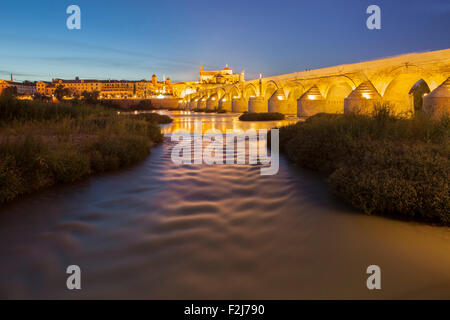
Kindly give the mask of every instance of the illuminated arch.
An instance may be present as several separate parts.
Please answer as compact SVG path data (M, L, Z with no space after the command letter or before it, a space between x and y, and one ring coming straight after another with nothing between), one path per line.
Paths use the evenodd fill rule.
M414 97L410 94L412 87L422 79L431 90L430 82L430 78L428 74L415 72L411 72L407 73L400 74L390 81L385 90L383 96L383 100L391 106L395 112L400 113L406 114L410 114L414 113Z
M229 94L230 94L232 98L237 98L241 97L241 92L239 88L235 85L234 85L230 88L229 89Z
M325 100L325 112L330 113L344 113L344 106L345 98L350 95L355 88L353 87L345 81L342 82L334 83L328 88Z
M289 89L288 100L291 100L296 102L302 95L306 90L305 86L304 86L300 83L294 83L288 87Z
M250 84L246 86L244 90L244 98L248 100L251 97L256 97L258 95L258 91L257 87L253 84Z
M219 99L223 97L223 96L227 94L227 92L224 87L218 87L216 91L215 90L215 94L217 94L218 98Z
M270 81L266 81L263 85L263 95L265 99L269 99L275 92L276 91L282 87L279 84L272 80L268 80Z

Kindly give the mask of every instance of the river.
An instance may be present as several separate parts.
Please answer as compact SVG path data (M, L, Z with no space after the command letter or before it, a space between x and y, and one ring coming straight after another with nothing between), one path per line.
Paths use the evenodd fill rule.
M175 144L169 137L174 129L192 130L194 120L202 120L204 128L224 130L228 128L257 129L282 125L284 122L243 123L238 121L236 115L193 115L186 112L173 112L174 123L164 127L166 141L153 149L151 156L138 165L113 173L89 178L79 183L51 188L1 207L0 214L0 298L31 298L92 299L96 298L187 299L327 299L450 298L450 229L411 222L361 214L334 197L323 178L313 172L300 169L281 156L279 174L271 176L261 176L259 165L213 165L199 164L181 165L171 162L171 150ZM81 290L67 290L66 285L66 267L77 264L81 269ZM368 265L378 265L381 269L381 290L368 290L366 285Z

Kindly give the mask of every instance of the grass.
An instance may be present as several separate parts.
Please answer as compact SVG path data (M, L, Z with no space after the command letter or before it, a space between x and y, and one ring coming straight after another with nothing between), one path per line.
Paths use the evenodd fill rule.
M267 121L284 120L285 118L284 114L273 112L269 112L265 113L246 113L242 114L239 118L240 121Z
M421 114L411 119L403 119L393 115L387 105L376 109L372 116L357 115L336 115L320 114L306 120L280 129L280 148L288 157L300 166L318 171L326 175L330 185L335 193L352 205L368 214L379 214L450 225L450 191L449 187L450 169L449 118L433 120Z
M114 170L137 163L148 156L153 145L164 140L157 123L168 120L159 116L125 116L104 107L79 104L53 104L19 101L11 99L0 99L0 203L4 203L40 189L60 183L72 183L93 174Z

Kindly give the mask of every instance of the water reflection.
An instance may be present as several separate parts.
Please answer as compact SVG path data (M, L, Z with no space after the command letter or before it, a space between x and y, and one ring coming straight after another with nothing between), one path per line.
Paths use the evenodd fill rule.
M260 129L267 129L284 126L290 124L295 123L299 120L291 119L280 121L247 122L239 121L239 114L222 114L196 113L188 111L179 111L177 112L172 112L171 116L174 120L173 124L164 126L163 131L166 134L170 134L177 131L183 130L189 132L194 132L194 124L199 122L202 123L202 133L203 133L209 130L215 130L219 131L223 134L225 134L227 130L233 130L237 131L240 130L245 131L249 129L259 130ZM188 113L186 117L186 113Z
M74 185L53 188L0 208L0 298L87 298L216 299L387 298L450 298L450 229L361 215L334 198L322 178L313 173L299 169L281 158L279 174L272 176L260 176L259 165L211 165L201 164L179 165L170 161L173 145L167 137L166 142L152 150L152 155L142 164L116 173L95 177ZM251 128L265 128L279 124L238 122L235 115L194 115L174 113L175 122L163 129L168 134L178 128L189 130L196 119L201 120L204 129ZM366 289L366 267L372 264L380 265L382 272L382 290L375 293ZM66 267L71 264L80 265L82 272L82 290L75 292L66 289Z

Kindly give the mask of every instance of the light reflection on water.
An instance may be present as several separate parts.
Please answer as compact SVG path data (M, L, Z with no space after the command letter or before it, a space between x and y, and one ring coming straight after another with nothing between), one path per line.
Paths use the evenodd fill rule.
M284 126L289 124L296 123L297 119L289 119L281 121L246 122L239 121L238 114L211 114L188 112L174 112L170 115L175 119L173 124L164 126L163 133L168 134L182 130L189 132L193 132L195 128L195 122L202 122L202 134L209 130L215 130L225 134L227 130L240 130L245 131L251 129L257 130L262 129L267 129Z
M254 298L450 298L450 229L363 215L351 209L332 196L322 178L313 173L299 169L281 157L279 175L261 177L258 165L177 165L171 162L171 149L174 145L167 136L165 143L153 149L151 156L140 165L115 173L89 179L78 184L50 189L0 208L0 298L7 298L240 298L245 299ZM241 123L235 115L184 115L176 112L174 123L163 128L166 135L177 129L192 130L194 120L202 120L203 129L262 129L286 123ZM66 278L65 269L69 264L78 264L82 270L82 291L72 292L65 289ZM382 271L382 290L378 292L368 291L365 286L367 265L378 264Z

